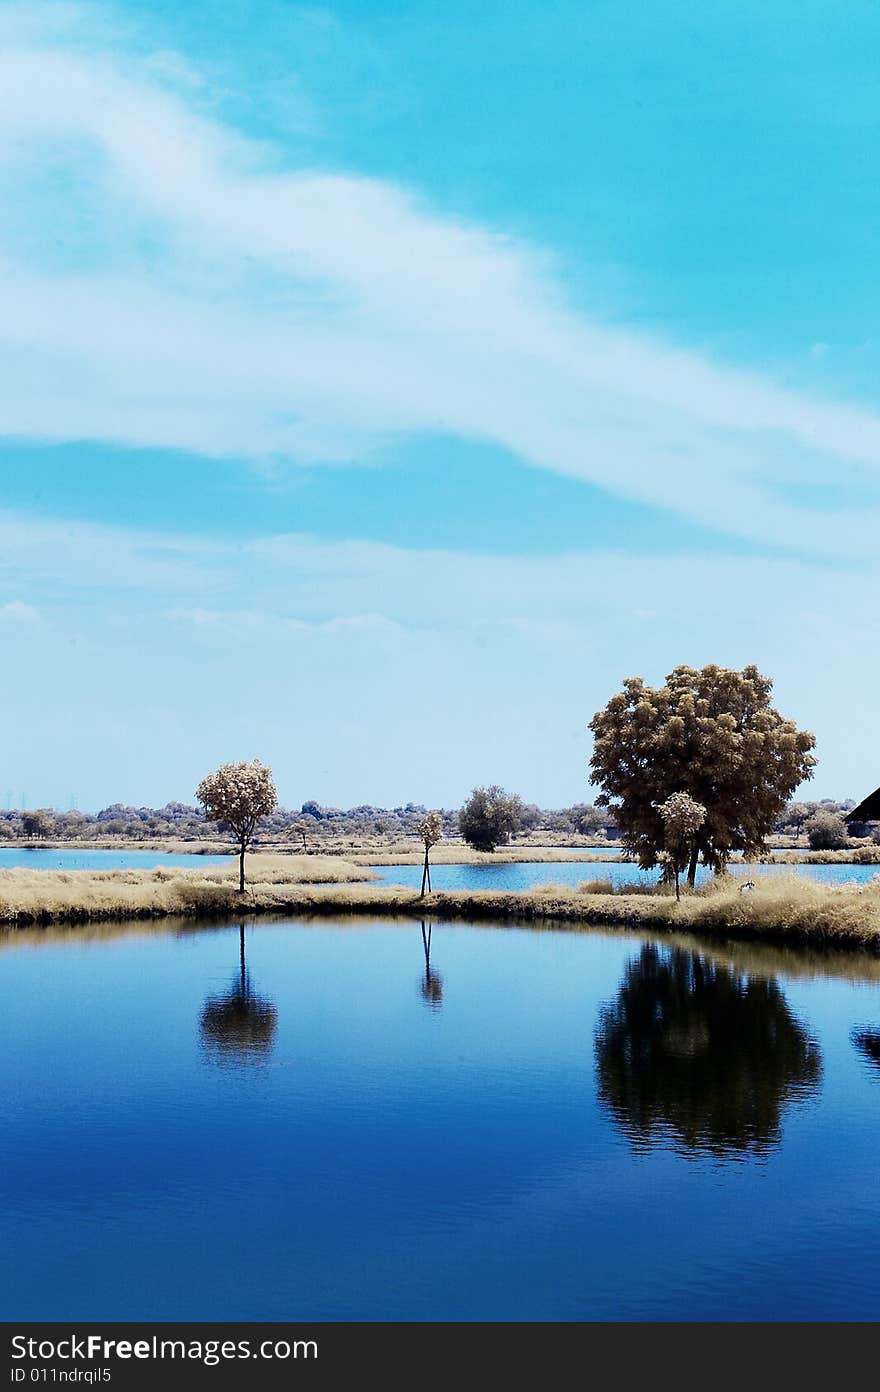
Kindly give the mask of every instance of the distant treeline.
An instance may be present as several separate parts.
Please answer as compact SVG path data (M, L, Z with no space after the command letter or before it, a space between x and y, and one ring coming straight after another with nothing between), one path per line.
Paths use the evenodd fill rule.
M218 825L207 822L200 807L172 801L161 808L135 807L114 803L95 814L46 808L0 811L0 839L64 840L69 839L97 839L120 836L138 840L171 837L184 840L217 839ZM259 839L291 840L366 835L382 837L414 837L428 809L424 805L412 803L390 809L367 805L346 809L325 806L309 799L298 810L280 807L261 821ZM614 838L617 828L610 814L587 803L551 811L526 804L521 807L517 832L524 835L535 831ZM459 835L459 810L440 810L444 836Z
M62 840L125 837L135 840L170 838L185 840L217 839L218 827L206 821L200 807L172 801L159 809L113 804L94 814L45 808L0 811L0 839ZM309 799L298 809L279 808L262 822L258 839L318 841L367 835L392 839L415 837L428 808L414 803L390 809L365 804L349 809L329 808ZM610 813L587 802L561 809L542 809L532 804L522 804L515 835L528 835L537 832L614 840L618 830ZM860 838L871 834L873 826L852 823L846 829L842 817L854 806L853 800L827 800L789 803L775 825L775 833L803 840L815 840L818 828L842 834ZM444 837L459 836L459 809L440 811Z

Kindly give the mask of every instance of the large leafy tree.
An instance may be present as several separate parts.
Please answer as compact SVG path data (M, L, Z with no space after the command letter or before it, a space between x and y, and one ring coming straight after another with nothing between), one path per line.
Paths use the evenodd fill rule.
M277 796L270 769L257 759L247 762L225 764L202 780L197 790L197 797L203 806L206 819L226 824L232 829L238 842L240 871L239 891L245 893L245 854L260 820L274 811L277 806Z
M665 829L660 807L674 793L685 792L706 809L706 817L694 834L688 866L688 882L693 885L699 858L716 871L723 871L734 849L752 857L759 854L776 820L795 788L812 774L815 737L781 715L771 704L772 682L751 665L740 671L710 665L699 669L677 666L661 688L652 688L640 678L631 678L590 723L595 742L591 763L592 780L603 789L596 803L612 810L624 846L646 869L657 865L664 849Z
M507 844L520 828L523 806L521 798L514 794L507 794L499 785L492 785L488 788L475 788L459 813L459 828L467 844L476 850L492 852L498 844Z

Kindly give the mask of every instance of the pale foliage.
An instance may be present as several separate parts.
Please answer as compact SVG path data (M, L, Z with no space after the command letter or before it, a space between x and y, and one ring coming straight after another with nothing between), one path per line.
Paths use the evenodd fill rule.
M521 894L504 891L438 892L435 907L445 918L533 920L538 928L553 918L579 926L610 924L646 927L650 932L689 930L721 937L727 946L737 936L749 939L748 952L755 950L753 939L764 934L784 944L787 937L799 947L797 954L780 946L775 969L806 969L802 944L814 940L822 954L817 969L823 976L831 969L873 978L880 972L880 875L866 884L829 885L800 876L757 876L755 892L742 896L738 878L724 876L678 904L671 895L644 886L645 893L594 891L549 885ZM0 946L45 943L49 924L112 920L111 937L123 932L120 920L155 915L230 916L239 906L230 870L212 871L115 872L0 870L0 930ZM424 914L423 903L413 890L387 884L314 883L313 857L284 857L285 862L300 860L302 879L297 883L289 871L285 883L275 882L274 869L258 873L249 910L269 912L326 913ZM340 878L365 878L368 872L333 858L328 870ZM843 957L844 967L834 968L828 947L832 944L870 949ZM12 925L40 924L40 933L21 933ZM153 931L143 923L137 923L136 933Z
M758 856L793 790L812 773L814 737L783 716L769 703L773 684L752 665L738 671L711 665L701 669L677 666L658 690L647 685L640 677L626 680L623 688L589 724L595 738L591 767L593 780L603 788L596 805L611 809L625 847L645 869L656 865L665 846L665 826L658 809L673 793L688 792L706 811L705 819L693 834L694 853L715 871L723 871L735 848L749 857Z
M225 822L233 829L243 845L248 844L260 819L270 814L279 804L270 769L257 758L252 761L225 764L202 780L196 794L209 820Z
M104 919L201 912L207 914L231 910L237 901L234 890L238 872L235 860L200 870L161 866L150 870L96 871L55 871L18 868L0 871L0 923ZM334 856L252 856L251 879L257 902L270 906L277 897L281 907L296 888L323 885L361 884L375 878L371 871Z
M440 813L435 810L429 812L420 822L417 829L420 839L424 842L426 849L433 847L442 837L442 824Z
M673 794L663 803L657 809L664 823L666 849L673 854L685 848L689 849L695 834L705 821L707 813L705 806L693 799L686 793L679 792Z
M682 791L673 794L657 808L663 823L665 852L662 875L663 880L674 879L677 893L680 874L687 868L691 855L696 834L705 821L707 814L707 808Z

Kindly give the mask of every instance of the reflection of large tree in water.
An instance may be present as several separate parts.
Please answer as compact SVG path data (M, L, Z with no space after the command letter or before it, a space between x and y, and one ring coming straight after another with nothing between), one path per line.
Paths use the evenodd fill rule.
M741 975L691 952L646 945L628 966L616 1001L602 1010L596 1036L599 1097L637 1149L671 1138L690 1152L707 1152L715 1155L762 1154L780 1141L782 1110L787 1103L812 1091L821 1077L821 1052L791 1013L776 980Z
M254 993L251 986L245 958L245 931L243 923L240 927L240 958L239 971L229 992L222 996L206 999L201 1018L201 1038L204 1049L218 1062L238 1063L243 1062L258 1062L267 1057L273 1046L277 1022L277 1011L272 1003Z
M869 1027L856 1027L850 1035L853 1044L864 1056L873 1069L880 1071L880 1029Z

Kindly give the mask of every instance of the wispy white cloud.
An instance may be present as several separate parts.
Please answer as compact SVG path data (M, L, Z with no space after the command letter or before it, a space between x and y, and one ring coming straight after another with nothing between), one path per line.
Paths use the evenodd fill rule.
M63 33L16 28L0 60L0 193L15 212L0 228L0 421L6 435L49 439L92 438L252 459L328 460L363 457L391 434L435 430L498 443L533 465L589 480L742 536L824 554L873 555L880 509L819 511L797 501L798 481L876 481L880 455L880 420L872 411L815 400L636 333L592 322L566 308L562 280L549 258L493 231L440 215L390 183L312 170L289 170L280 156L203 114L198 84L188 69L181 79L167 55L158 64L106 46L86 11L90 48L70 17ZM47 177L60 153L65 177Z
M6 718L22 733L8 752L9 779L31 787L42 769L41 801L51 801L75 786L84 802L186 796L219 753L259 748L277 767L288 801L315 795L332 802L418 798L453 804L475 780L497 778L550 805L586 795L587 720L629 674L659 681L676 662L756 663L775 679L779 706L819 736L819 795L858 794L867 778L864 751L872 747L880 622L871 590L846 568L743 556L586 554L520 558L398 548L366 542L329 543L303 536L222 541L97 525L83 526L0 513L0 592L45 614L44 624L4 623L3 667L20 675L4 692ZM40 692L40 721L33 722L33 691ZM62 793L51 782L64 769Z
M21 600L13 600L0 605L0 623L28 626L39 625L43 621L40 612L33 606Z
M402 625L410 629L457 630L486 625L524 634L575 623L580 631L593 627L592 609L600 604L606 617L643 626L645 598L663 599L663 612L689 614L691 628L703 622L709 631L720 618L752 628L755 602L760 594L787 594L806 616L816 597L853 591L852 572L838 569L819 572L795 559L748 560L732 556L686 554L639 557L613 551L517 557L400 547L362 540L328 542L308 535L290 534L232 540L36 518L0 511L0 585L25 589L44 607L76 607L97 597L108 612L139 606L204 629L233 621L241 631L271 624L344 633L356 626Z
M344 615L321 621L310 621L286 614L280 614L260 609L207 609L199 607L173 607L166 616L173 622L186 625L199 632L226 638L234 636L238 639L275 642L300 638L351 639L364 637L372 641L399 637L407 632L403 625L378 613Z

